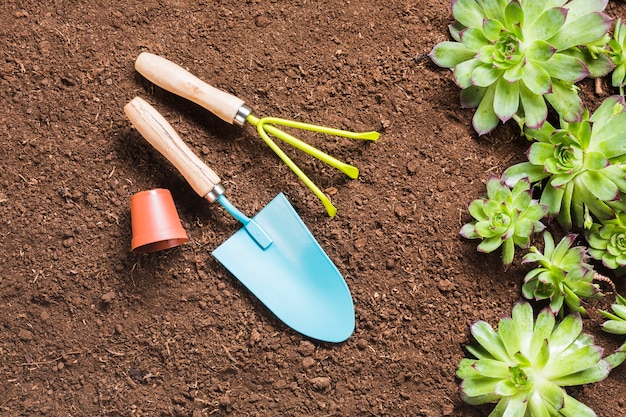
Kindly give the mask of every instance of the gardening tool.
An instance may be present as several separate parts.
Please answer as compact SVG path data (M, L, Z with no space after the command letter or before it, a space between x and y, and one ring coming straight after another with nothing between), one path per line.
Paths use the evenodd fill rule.
M251 114L251 109L245 105L243 100L216 88L206 83L176 64L162 57L143 51L136 59L135 66L138 72L155 84L169 91L187 99L207 109L223 120L231 124L243 126L246 121L255 126L262 139L280 158L322 202L331 218L336 214L336 209L328 198L284 152L268 135L272 135L338 169L354 180L359 174L358 168L338 160L274 126L276 125L305 130L354 139L376 141L379 137L379 133L374 131L358 133L272 117L258 118Z
M355 323L353 302L348 287L336 267L325 253L282 193L277 196L251 219L237 209L224 195L224 189L217 174L206 165L191 151L165 119L152 106L137 96L124 107L125 113L139 132L149 142L175 166L198 194L211 202L216 201L244 226L212 252L214 256L284 323L306 336L323 341L338 342L346 340L354 330Z

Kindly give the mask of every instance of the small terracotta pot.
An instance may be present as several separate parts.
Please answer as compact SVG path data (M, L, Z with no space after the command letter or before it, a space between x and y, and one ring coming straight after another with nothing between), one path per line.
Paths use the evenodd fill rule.
M177 246L188 241L188 236L181 223L170 191L166 189L154 189L137 193L131 196L130 203L132 232L131 251L138 253L157 251Z

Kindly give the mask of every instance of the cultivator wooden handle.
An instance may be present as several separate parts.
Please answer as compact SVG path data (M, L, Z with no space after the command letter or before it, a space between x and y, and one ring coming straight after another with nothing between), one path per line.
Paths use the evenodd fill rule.
M160 56L143 51L136 59L135 66L137 71L150 81L164 89L189 100L205 108L223 120L231 124L243 125L250 110L243 101L235 96L218 89L201 80L180 66Z
M193 153L182 140L173 128L161 114L143 99L136 97L124 107L125 113L139 133L156 149L174 165L198 194L212 202L224 191L219 176Z

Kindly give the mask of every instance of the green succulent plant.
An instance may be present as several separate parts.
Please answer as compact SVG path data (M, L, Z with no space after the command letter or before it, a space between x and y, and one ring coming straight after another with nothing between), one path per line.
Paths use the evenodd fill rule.
M556 129L547 121L541 129L524 128L524 133L530 139L535 141L528 150L528 162L517 164L507 169L502 176L508 185L514 184L522 178L527 178L533 183L547 179L540 201L548 207L548 216L557 216L557 221L568 231L574 226L578 228L589 228L593 222L592 215L601 221L609 220L615 218L615 213L626 210L626 203L622 198L622 193L626 192L626 115L624 97L613 96L606 99L590 118L586 110L582 122L571 123L561 120L561 129Z
M505 122L515 116L531 127L538 128L544 123L548 114L546 100L566 121L575 122L581 119L584 107L574 84L588 76L605 76L613 67L607 55L592 56L581 46L602 40L610 27L611 19L603 12L608 0L569 1L528 0L452 0L452 13L455 21L449 28L453 41L445 41L436 45L430 53L432 61L441 67L453 69L454 82L462 89L461 102L464 107L477 107L472 124L479 134L485 134L495 128L500 121Z
M620 88L620 95L624 96L624 85L626 85L626 26L620 18L616 22L612 37L608 42L608 54L614 66L612 74L612 86Z
M600 260L605 267L615 270L626 266L626 222L626 214L620 213L616 219L607 221L602 224L594 223L587 235L587 239L589 246L589 253L593 259Z
M586 314L585 310L581 305L581 298L592 299L602 296L598 285L593 283L594 275L593 266L587 263L588 255L587 248L582 246L572 247L577 236L573 234L565 236L556 246L552 235L548 232L544 232L544 248L542 254L536 247L532 246L529 253L523 257L523 263L533 262L541 265L526 274L522 288L523 295L528 299L542 300L550 299L550 311L556 314L561 313L564 302L573 311Z
M577 417L596 416L592 409L567 394L563 387L592 383L605 379L611 370L611 365L602 359L603 349L593 344L592 337L582 333L582 319L578 313L570 314L557 324L554 313L548 309L542 310L534 321L532 306L525 302L514 305L511 318L501 318L496 331L487 322L479 321L472 325L471 332L479 345L470 345L466 348L476 359L462 358L456 373L462 381L460 385L461 397L465 402L475 405L498 402L489 417L539 417L560 416Z
M472 201L469 206L469 212L475 220L464 225L459 233L464 237L470 239L483 239L477 248L481 252L490 253L502 246L502 260L505 265L510 265L514 259L515 246L525 248L529 246L531 234L544 231L545 226L540 220L544 217L547 207L532 199L530 182L526 179L522 179L511 189L499 179L492 177L487 181L487 196L483 198Z

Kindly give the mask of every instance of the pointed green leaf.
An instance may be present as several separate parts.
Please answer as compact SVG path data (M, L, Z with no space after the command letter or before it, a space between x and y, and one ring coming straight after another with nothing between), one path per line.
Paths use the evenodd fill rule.
M478 321L471 326L471 333L480 345L490 353L495 359L506 362L510 362L511 361L502 342L502 341L498 335L489 324L483 321Z
M517 182L523 178L528 178L530 182L534 183L541 180L547 176L548 174L544 171L543 166L526 162L511 166L504 172L503 176L508 186L514 186Z
M517 395L510 400L506 408L505 412L501 415L504 417L523 417L526 413L527 405L527 401L525 401L525 397L521 395Z
M568 19L574 21L581 17L591 13L604 11L608 1L606 0L572 0L567 3L568 13Z
M472 77L471 78L472 84L481 87L488 87L493 85L504 72L502 69L495 68L489 64L482 64L484 65L477 66L472 73Z
M462 379L469 378L475 378L480 377L480 375L473 366L478 361L475 359L462 358L459 364L456 373L457 377Z
M495 92L495 86L492 86L488 88L473 117L473 126L479 135L482 135L490 132L498 125L499 119L495 113L493 107Z
M560 241L556 246L551 256L551 259L554 264L561 264L564 256L565 256L573 243L575 241L576 235L570 234L561 239Z
M542 396L543 400L558 410L562 406L564 398L566 394L564 390L560 387L550 381L544 379L540 379L536 385L536 389L540 394Z
M568 395L565 395L563 408L559 412L565 417L596 417L595 413L592 409Z
M530 358L535 358L539 353L545 344L545 342L549 337L553 330L555 325L555 318L553 313L548 309L543 309L536 318L535 326L528 350L525 355Z
M515 82L520 81L523 74L523 67L526 63L521 59L518 63L506 69L503 74L503 79L509 82Z
M551 417L551 415L547 408L546 404L541 397L539 392L535 391L530 397L528 401L528 408L530 412L533 417Z
M569 210L569 205L567 205L567 200L564 199L565 193L569 187L569 185L564 186L557 189L552 186L548 184L545 188L540 199L540 203L545 205L548 207L546 215L551 216L557 216L560 212ZM566 202L566 206L562 208L564 200Z
M568 355L562 355L558 358L552 357L551 360L542 371L542 375L551 380L571 374L580 372L597 364L602 355L602 349L596 346L585 346Z
M603 37L609 30L611 24L611 20L605 13L591 13L583 16L575 20L570 20L561 28L562 29L547 41L559 50L563 50L593 42Z
M542 68L548 72L551 77L574 83L579 81L585 78L589 75L589 71L582 61L578 59L565 54L558 53L553 55L550 59L542 63Z
M622 335L626 334L626 321L622 321L610 320L611 321L607 321L602 324L602 328L605 332L613 334L617 334Z
M599 129L610 119L618 113L623 112L625 104L624 98L619 96L610 96L604 100L589 119L590 122L600 124ZM594 126L594 135L597 131Z
M545 97L562 118L567 122L571 123L580 121L582 118L584 107L581 99L575 86L567 84L559 80L553 79L552 86L552 94L546 94Z
M528 151L528 158L530 163L536 165L543 167L546 160L553 157L555 152L555 146L551 144L539 142L534 142L531 146Z
M478 52L481 48L490 44L488 40L484 35L482 29L476 28L468 28L460 32L461 40L463 44L470 50Z
M508 1L509 0L483 0L481 3L487 17L493 20L504 21L504 10Z
M522 79L526 86L532 93L540 95L549 94L552 90L552 82L549 74L539 65L529 61L523 68Z
M626 305L620 304L613 304L612 307L613 310L617 315L625 320L626 320Z
M492 378L505 379L509 377L509 365L502 361L494 360L483 359L478 361L474 363L473 367L480 376Z
M548 342L550 347L551 355L553 358L559 355L572 344L580 334L582 330L582 320L579 314L571 314L567 316L559 323L550 336Z
M475 58L473 58L459 63L454 67L453 72L453 77L455 82L460 88L464 89L472 86L472 73L478 66L483 65L481 61Z
M549 39L557 33L565 23L567 14L567 9L556 7L547 10L538 17L536 21L529 26L525 27L526 40L530 40L541 39L539 40Z
M586 169L594 171L599 171L603 169L609 165L609 161L603 153L599 152L592 151L587 153L585 156L585 163L584 165Z
M465 238L470 239L477 239L482 237L476 232L476 228L474 223L468 223L463 226L460 231L460 235Z
M511 83L501 77L497 82L494 100L494 109L496 114L501 121L504 122L508 121L517 111L519 104L519 83L517 82Z
M617 351L610 355L605 358L605 361L609 363L612 369L613 369L622 364L626 359L626 352L621 351Z
M517 348L516 352L510 353L512 355L520 351L524 354L526 352L532 336L534 324L533 310L529 303L517 303L512 310L512 318L514 329L516 329L517 335ZM511 336L511 340L513 340L514 336Z
M505 15L506 27L511 28L516 25L524 22L524 13L520 4L516 1L509 1L506 7L504 13Z
M543 125L548 115L547 105L543 96L531 92L526 86L524 82L520 82L520 87L519 89L521 104L523 111L525 125L532 128L537 129Z
M486 38L491 41L494 42L498 40L502 31L505 29L501 22L496 19L485 19L483 23L483 33Z
M612 85L613 87L617 87L624 86L626 83L626 64L621 64L617 66L616 66L614 70L613 71L611 81L612 79Z
M554 239L551 233L547 232L546 231L543 235L544 241L544 254L548 257L552 257L555 249L556 248Z
M429 56L436 65L446 68L452 68L465 61L472 59L476 54L476 52L470 50L464 45L457 42L445 41L436 45L430 53Z
M452 13L455 19L466 27L471 27L478 28L482 27L483 18L484 18L483 10L477 2L473 0L452 0Z
M620 194L616 185L599 172L593 172L589 171L579 176L580 180L589 191L597 198L602 201L612 201L618 199ZM590 201L588 205L592 205Z
M460 95L461 103L462 108L473 108L478 107L484 96L488 88L475 86L472 85L462 90Z
M529 44L526 51L526 55L529 60L536 61L544 62L551 58L554 54L555 50L550 44L543 40L537 39Z
M485 395L491 394L495 392L499 379L494 378L482 377L473 377L464 379L461 383L460 388L464 394L470 397L480 396Z
M498 333L510 357L513 357L520 349L520 343L519 336L517 332L516 325L512 318L502 318L498 324ZM508 365L507 367L507 377L508 375Z
M482 221L487 220L488 218L485 214L483 209L485 201L482 199L477 199L475 200L474 200L469 204L468 209L469 213L477 220Z
M503 242L501 236L496 236L494 237L486 238L478 245L477 250L483 253L491 253L497 249L501 246Z
M598 382L605 379L609 375L611 368L611 364L605 360L601 360L597 364L582 371L562 376L558 378L552 379L552 382L560 386L574 386Z

